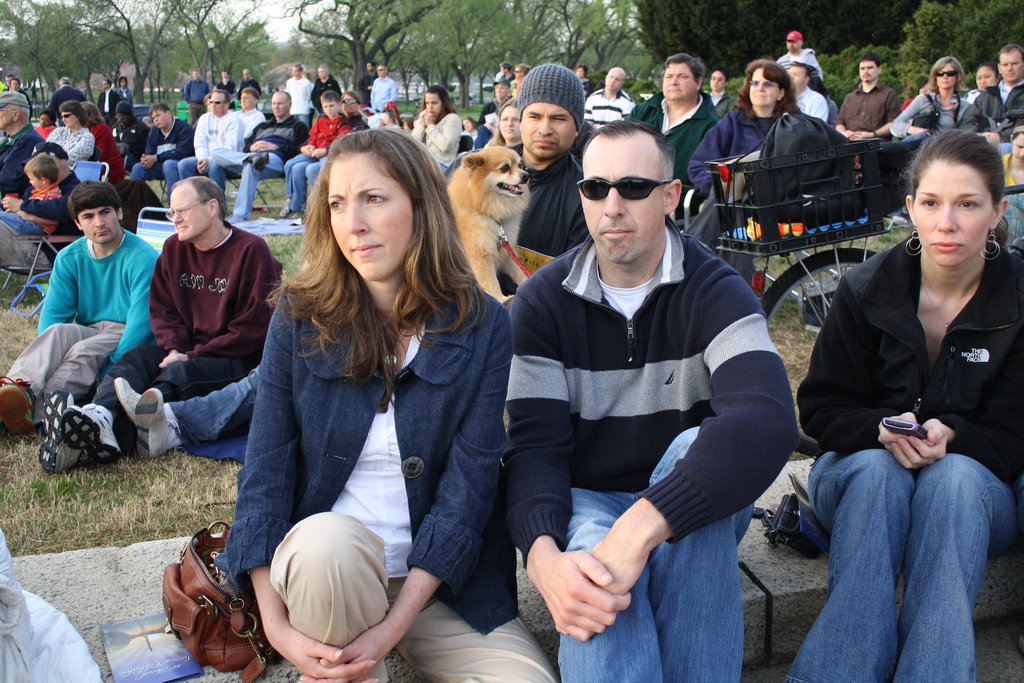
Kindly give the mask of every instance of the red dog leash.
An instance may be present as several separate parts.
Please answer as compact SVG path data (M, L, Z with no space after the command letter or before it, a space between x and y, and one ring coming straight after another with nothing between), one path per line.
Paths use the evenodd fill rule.
M502 226L498 223L499 240L502 246L509 254L518 267L524 272L528 278L532 275L531 271L523 264L516 254L510 243Z

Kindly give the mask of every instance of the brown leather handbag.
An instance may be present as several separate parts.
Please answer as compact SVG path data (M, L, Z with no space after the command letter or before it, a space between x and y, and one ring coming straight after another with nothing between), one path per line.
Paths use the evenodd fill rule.
M164 572L163 587L163 602L168 623L199 663L223 671L240 671L243 683L250 683L264 672L268 661L278 656L267 641L259 617L258 606L252 589L240 589L214 563L215 556L224 550L230 525L219 520L196 533L182 551L180 562L167 565Z

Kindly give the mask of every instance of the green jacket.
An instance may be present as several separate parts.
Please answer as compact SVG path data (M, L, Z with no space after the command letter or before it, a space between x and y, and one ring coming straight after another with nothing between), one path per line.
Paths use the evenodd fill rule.
M684 185L691 186L691 182L687 172L689 161L694 151L704 136L717 122L712 110L710 97L701 92L701 102L697 112L690 119L668 131L667 138L676 150L675 166L673 176L681 180ZM635 107L627 118L642 121L660 131L663 125L664 113L662 106L664 95L660 92Z

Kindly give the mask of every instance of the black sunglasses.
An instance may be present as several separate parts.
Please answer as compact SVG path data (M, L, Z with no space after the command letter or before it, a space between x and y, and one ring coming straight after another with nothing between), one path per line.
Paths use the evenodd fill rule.
M589 200L601 200L606 198L611 188L615 188L623 199L636 200L647 198L656 187L672 182L673 179L657 180L639 177L627 177L612 182L601 179L589 178L578 181L577 184L584 197Z
M950 77L956 77L958 74L956 70L950 70L946 71L936 71L936 77L943 77L941 76Z

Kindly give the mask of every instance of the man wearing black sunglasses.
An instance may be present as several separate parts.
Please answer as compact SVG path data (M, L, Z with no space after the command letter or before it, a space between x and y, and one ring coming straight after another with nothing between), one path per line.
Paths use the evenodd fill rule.
M507 518L513 540L522 551L529 576L545 600L561 635L559 662L563 681L626 680L705 681L740 680L743 628L736 546L750 522L750 506L776 477L798 441L795 418L786 370L771 342L758 300L739 275L692 237L681 235L666 219L678 204L682 183L671 177L676 151L661 133L641 121L616 121L599 129L585 147L580 195L590 237L582 245L545 266L520 287L512 308L514 354L508 392L509 444L503 459L507 475Z

